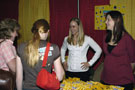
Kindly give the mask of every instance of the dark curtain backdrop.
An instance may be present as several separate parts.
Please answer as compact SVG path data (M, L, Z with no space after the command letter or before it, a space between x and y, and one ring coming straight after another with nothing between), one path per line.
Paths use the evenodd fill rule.
M0 20L4 19L5 18L13 18L17 20L18 20L18 4L19 0L0 0Z
M0 0L0 21L6 18L10 18L18 20L18 8L19 0ZM17 39L15 39L14 45L17 46Z
M95 24L94 19L94 11L95 13L94 9L95 5L108 5L110 0L80 0L80 18L82 21L84 28L85 35L86 34L90 36L102 47L103 37L106 32L107 31L101 30L94 30L94 22ZM103 61L103 53L102 55L98 62L96 62L95 66L94 64L94 69L96 69L99 64ZM93 55L94 54L92 50L89 50L88 55L88 59L90 59Z
M50 26L51 38L51 42L56 43L61 48L64 38L64 37L68 35L69 29L69 20L73 17L77 17L77 0L50 0Z

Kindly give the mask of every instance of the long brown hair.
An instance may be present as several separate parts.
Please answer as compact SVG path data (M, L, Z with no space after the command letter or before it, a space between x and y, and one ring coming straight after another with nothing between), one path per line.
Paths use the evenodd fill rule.
M123 32L126 32L126 30L124 26L123 18L122 14L118 11L111 11L107 13L106 16L106 18L109 14L113 20L115 24L114 25L113 31L112 32L109 30L107 30L107 34L108 32L106 39L107 44L109 42L110 42L112 35L113 33L114 39L113 37L114 44L118 43L122 37Z
M33 34L33 36L32 40L30 40L25 49L26 53L27 61L28 65L31 65L29 66L34 67L37 63L39 59L39 55L38 51L40 40L40 36L38 32L39 29L42 25L43 27L43 29L45 33L49 30L50 27L48 23L45 19L40 19L36 21L33 25L33 26L31 30Z

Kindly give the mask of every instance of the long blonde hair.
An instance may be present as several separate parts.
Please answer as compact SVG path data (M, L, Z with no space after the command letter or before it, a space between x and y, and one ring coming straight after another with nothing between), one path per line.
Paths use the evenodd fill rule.
M71 24L71 21L75 21L79 27L79 34L77 38L77 44L78 42L79 46L82 46L84 42L84 35L83 26L81 20L79 18L73 17L75 18L71 18L70 22ZM70 45L73 44L74 46L73 40L73 36L71 30L69 28L69 33L67 41Z
M40 42L40 36L38 32L39 29L42 25L43 27L44 32L47 32L48 31L50 27L48 23L45 19L40 19L36 21L33 25L32 29L31 30L33 34L33 36L32 40L29 41L25 49L27 61L26 61L29 66L34 67L37 63L39 59L39 55L38 50ZM49 40L48 38L47 40Z

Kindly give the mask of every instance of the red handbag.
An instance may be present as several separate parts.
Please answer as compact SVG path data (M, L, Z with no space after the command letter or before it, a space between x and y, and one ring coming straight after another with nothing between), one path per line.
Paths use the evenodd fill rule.
M42 67L45 67L47 61L49 49L50 47L50 43L47 43L47 45L44 57L41 70L38 74L37 76L36 85L41 88L43 89L50 90L56 90L60 88L60 84L59 80L58 80L55 72L53 70L52 73L48 72L45 68Z

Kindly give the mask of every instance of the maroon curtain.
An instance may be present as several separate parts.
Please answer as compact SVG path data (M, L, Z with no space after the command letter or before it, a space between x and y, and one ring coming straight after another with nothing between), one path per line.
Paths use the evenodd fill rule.
M0 0L0 20L4 19L5 18L13 18L17 20L18 20L18 6L19 0Z
M73 17L77 17L77 0L50 0L50 26L51 38L51 42L56 44L61 48L64 38L64 37L68 35L69 29L69 20Z
M6 18L10 18L18 20L18 8L19 0L0 0L0 21ZM15 39L14 44L17 48L17 39Z
M80 3L79 7L80 5L80 12L79 10L80 16L80 20L81 18L84 28L85 35L86 34L90 36L102 47L103 37L105 33L105 31L101 30L94 30L94 9L95 5L108 5L110 1L111 0L80 0L79 4ZM100 64L103 59L103 57L102 55L98 62L96 62L95 66L94 64L94 69L96 69L99 64ZM94 54L92 50L89 50L88 55L88 59L90 59L93 55Z

